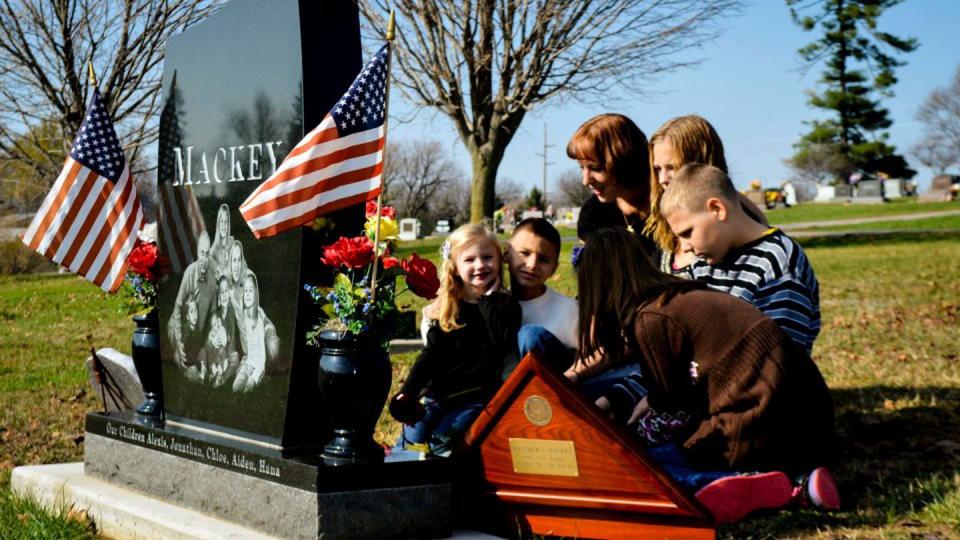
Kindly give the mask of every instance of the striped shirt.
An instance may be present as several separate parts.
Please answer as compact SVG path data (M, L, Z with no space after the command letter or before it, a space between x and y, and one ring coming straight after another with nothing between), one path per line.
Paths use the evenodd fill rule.
M709 288L729 293L750 303L777 322L786 334L809 353L820 330L819 286L812 267L801 247L793 240L778 229L771 228L760 238L730 251L721 263L711 265L699 259L687 268L687 277L705 282Z

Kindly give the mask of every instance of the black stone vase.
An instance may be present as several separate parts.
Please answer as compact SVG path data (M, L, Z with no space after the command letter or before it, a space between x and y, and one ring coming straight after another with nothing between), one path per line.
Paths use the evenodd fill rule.
M382 447L374 442L372 435L386 400L392 380L392 371L389 355L373 337L357 337L349 333L327 330L320 333L321 353L318 369L318 384L333 436L323 449L322 457L333 463L342 463L382 461L384 455Z
M134 316L133 319L136 324L132 340L132 356L145 398L143 402L136 408L136 413L140 416L150 420L161 420L163 413L162 372L161 367L159 331L159 318L156 308L146 314Z

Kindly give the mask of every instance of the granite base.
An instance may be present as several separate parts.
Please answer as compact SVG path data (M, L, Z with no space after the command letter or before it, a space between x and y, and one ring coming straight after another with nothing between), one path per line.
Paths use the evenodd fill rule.
M312 456L286 456L281 452L209 434L196 434L174 427L142 425L129 413L95 413L88 416L85 444L85 475L259 531L285 538L436 538L450 536L452 527L452 493L450 469L444 460L420 461L394 457L376 464L328 465Z

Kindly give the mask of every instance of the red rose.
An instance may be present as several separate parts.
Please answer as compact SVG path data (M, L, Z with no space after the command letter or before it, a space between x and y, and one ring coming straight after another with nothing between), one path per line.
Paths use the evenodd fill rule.
M406 281L408 288L418 296L427 299L432 299L436 297L440 284L437 269L433 262L429 260L421 258L414 252L409 259L402 261L401 266L406 274Z
M397 258L389 256L384 256L382 259L383 268L385 270L398 265L401 264Z
M344 266L350 268L360 268L371 262L373 258L373 244L371 240L365 236L358 236L360 237L348 238L342 237L332 244L324 247L323 248L324 255L320 260L325 264L335 267Z
M366 203L365 211L365 215L367 219L376 215L377 204L375 200L371 200ZM393 219L396 219L396 211L394 207L390 206L381 206L381 216Z
M139 275L148 280L154 280L157 276L154 272L154 265L158 263L159 253L155 243L142 241L138 238L128 258L129 266L129 271Z

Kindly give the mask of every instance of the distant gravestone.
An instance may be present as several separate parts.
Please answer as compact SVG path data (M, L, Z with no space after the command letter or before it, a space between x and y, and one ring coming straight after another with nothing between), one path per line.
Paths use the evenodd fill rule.
M866 202L883 202L883 185L881 180L862 180L857 183L856 190L855 202L861 203Z
M399 231L398 236L400 240L407 241L416 240L420 235L421 224L419 219L413 218L404 218L399 221Z
M848 184L839 184L835 186L835 198L840 199L850 199L853 195L853 187Z
M903 197L903 187L904 181L900 179L887 179L883 181L883 192L886 199L894 199Z
M833 200L836 196L836 186L819 185L817 188L817 192L815 196L814 201L819 202L829 202Z
M938 175L932 179L931 186L929 190L920 197L921 200L926 201L939 201L950 200L951 195L950 192L952 185L952 177L949 175Z

